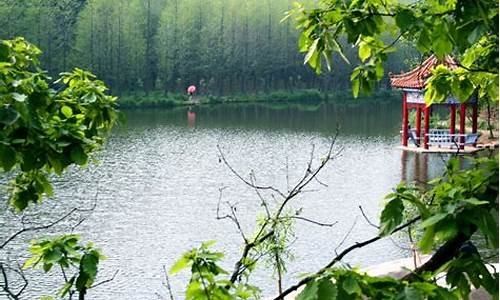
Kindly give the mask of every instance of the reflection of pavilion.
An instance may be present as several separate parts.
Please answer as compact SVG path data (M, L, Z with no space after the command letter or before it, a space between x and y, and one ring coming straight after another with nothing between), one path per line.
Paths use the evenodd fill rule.
M426 105L424 101L424 95L426 80L430 77L432 68L440 64L452 69L457 67L457 63L450 57L446 57L440 62L435 56L431 56L415 69L409 72L398 75L390 75L391 86L403 90L403 111L402 134L402 145L405 150L415 150L421 152L454 152L453 148L466 149L466 152L473 152L476 150L478 109L476 96L463 103L461 103L451 96L442 104L436 104ZM433 108L439 106L445 106L449 108L450 112L450 127L446 130L430 128L430 117ZM472 107L472 134L466 134L465 129L466 113L467 107ZM411 129L408 116L411 109L416 109L415 129ZM457 108L459 108L460 115L459 126L459 134L455 133L456 121L455 122ZM421 125L422 111L424 115L424 123L423 134L421 130ZM413 143L412 147L408 147L408 139Z
M428 154L424 153L409 153L406 151L402 151L401 162L401 181L408 182L416 182L419 184L425 184L429 181L429 177L433 174L429 174L428 159L429 159Z

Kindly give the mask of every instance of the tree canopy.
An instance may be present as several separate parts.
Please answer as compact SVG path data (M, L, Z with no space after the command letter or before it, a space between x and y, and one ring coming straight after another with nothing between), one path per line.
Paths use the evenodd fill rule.
M350 90L349 75L353 68L334 59L338 66L335 73L323 73L320 77L303 65L300 54L296 50L298 32L292 19L280 23L284 12L292 8L293 0L219 0L211 1L189 0L131 0L75 0L53 1L27 0L23 1L0 0L0 15L6 16L0 30L0 38L9 39L19 35L37 43L45 51L41 58L42 65L52 77L75 66L92 71L116 93L147 90L160 90L168 92L185 92L186 86L196 84L202 94L234 94L261 91L306 89L314 88L326 91ZM405 69L405 50L392 54L391 61L386 62L388 69L398 72ZM346 56L356 61L356 49L347 47ZM315 1L300 1L311 7ZM380 85L387 88L387 81Z

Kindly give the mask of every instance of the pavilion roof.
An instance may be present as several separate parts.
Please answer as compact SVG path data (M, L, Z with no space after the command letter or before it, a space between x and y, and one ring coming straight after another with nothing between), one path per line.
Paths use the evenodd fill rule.
M442 64L448 67L453 69L457 67L457 63L451 56L447 56L441 61L434 55L432 55L423 62L417 67L413 70L405 73L399 74L389 74L390 80L392 87L397 88L422 89L426 86L426 80L430 77L432 69L437 65Z

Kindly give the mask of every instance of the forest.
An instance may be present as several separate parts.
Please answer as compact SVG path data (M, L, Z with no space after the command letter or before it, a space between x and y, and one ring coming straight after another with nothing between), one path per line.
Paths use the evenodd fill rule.
M350 90L350 74L353 68L338 56L333 57L335 72L324 72L319 76L303 63L303 55L297 51L298 31L293 21L289 19L282 21L285 12L293 8L293 0L216 0L212 1L192 0L25 0L0 0L0 15L4 16L0 22L0 38L5 39L21 36L38 45L44 52L41 58L41 65L54 79L61 72L77 66L93 72L111 88L112 92L119 95L140 91L160 91L172 93L183 93L188 85L195 84L201 94L228 95L284 90L317 89L325 92ZM387 71L399 72L406 69L404 58L408 58L408 51L401 50L392 54L386 65ZM357 49L344 43L345 55L353 62L357 61ZM385 89L389 86L386 78L379 83L379 88ZM300 1L307 5L314 5L314 1Z

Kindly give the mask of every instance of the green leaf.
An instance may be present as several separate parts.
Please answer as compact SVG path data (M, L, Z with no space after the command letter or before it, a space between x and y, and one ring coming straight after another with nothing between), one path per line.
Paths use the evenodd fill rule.
M316 66L318 54L317 48L319 40L319 38L317 39L315 39L311 45L310 47L309 45L308 51L304 59L304 64L309 63L313 68Z
M302 291L296 298L296 300L319 300L318 295L318 291L319 287L318 282L314 280L314 281L308 283L304 289Z
M386 236L392 233L393 230L402 222L403 218L403 214L404 207L403 203L401 199L394 199L387 203L382 212L380 219L380 228L379 232L381 236Z
M16 153L14 149L12 147L1 144L0 145L0 164L3 169L7 172L11 170L12 168L16 163Z
M358 52L359 57L361 60L363 62L370 57L372 51L370 45L367 43L361 43L359 47Z
M422 252L424 253L428 253L432 248L433 243L434 239L434 227L431 226L426 229L424 234L422 238L419 243L419 246Z
M23 94L15 93L10 94L12 95L13 99L19 102L24 102L27 98L27 96Z
M489 246L494 249L498 249L499 245L499 235L498 224L493 217L491 212L483 208L479 212L479 216L472 219L472 221L479 229L483 235L484 235Z
M9 55L9 47L4 43L0 42L0 61L4 61L2 62L8 61Z
M183 256L181 259L180 259L170 268L169 273L170 275L174 275L180 271L190 266L190 260Z
M88 275L89 279L93 280L96 277L97 273L97 266L99 262L99 257L95 255L87 253L82 256L80 266L81 272L82 270Z
M38 262L40 261L40 257L38 256L35 256L31 257L25 261L22 267L23 269L27 269L33 267L35 267Z
M343 280L342 285L343 289L349 294L359 294L361 291L361 289L358 283L354 277L353 276L349 276Z
M53 266L53 264L51 263L44 263L43 265L43 269L45 273L48 273L51 269Z
M44 262L51 262L49 263L57 262L62 258L62 254L60 250L59 249L55 249L46 253L43 257Z
M73 112L71 108L68 106L63 106L61 109L61 113L67 118L71 118L73 116Z
M424 299L424 298L420 291L417 289L416 288L407 286L408 287L405 287L403 291L398 295L397 300L415 300Z
M448 214L444 213L436 213L423 221L420 225L421 229L422 227L423 229L434 225L448 216Z
M432 42L432 48L438 58L442 59L445 55L450 53L453 49L453 44L450 38L449 31L446 23L440 22L434 26L432 34L433 41Z
M359 94L360 88L360 82L359 78L355 78L357 79L352 80L352 90L354 98L357 98Z
M1 108L0 109L0 123L2 123L6 125L11 125L17 121L20 116L20 115L17 111L10 107L3 107Z
M75 278L76 277L72 277L68 282L66 282L59 292L59 294L61 298L64 298L66 294L68 294L70 290L73 285Z
M333 300L337 299L337 292L338 294L337 288L333 283L330 278L325 278L321 280L320 279L318 286L318 293L317 291L318 300Z
M488 204L490 203L489 201L479 200L476 198L468 198L470 199L466 199L462 200L462 201L475 206Z
M88 157L87 155L81 146L77 146L73 147L70 153L70 158L71 156L72 161L79 165L84 165L87 163Z
M402 30L400 31L405 31L409 29L416 24L416 19L412 11L408 9L402 9L398 11L397 12L395 17L396 25Z

